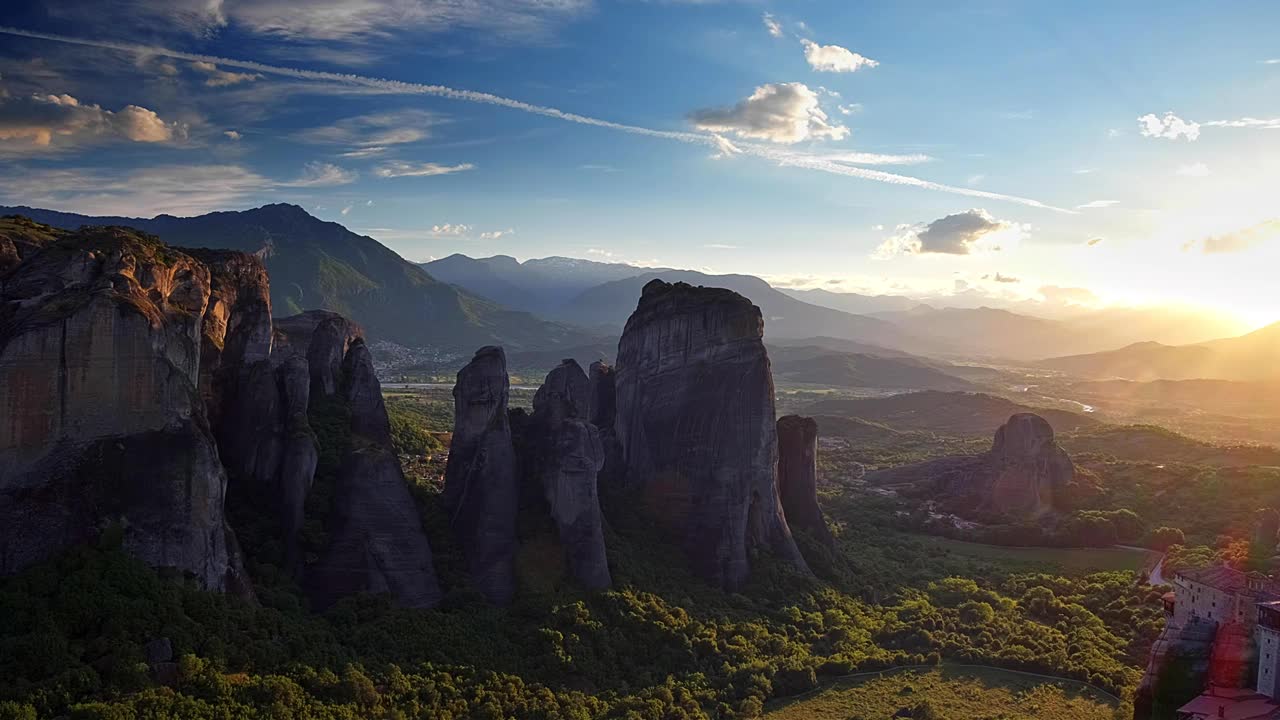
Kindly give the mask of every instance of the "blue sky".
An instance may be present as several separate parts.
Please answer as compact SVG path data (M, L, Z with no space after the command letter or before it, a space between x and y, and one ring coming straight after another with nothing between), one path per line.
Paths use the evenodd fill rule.
M92 213L187 214L287 201L378 238L410 259L505 253L524 259L554 254L762 275L778 284L950 298L955 302L1197 303L1224 308L1259 324L1280 317L1273 272L1280 257L1280 40L1280 5L1272 2L1126 4L1122 3L548 0L313 0L65 0L55 3L5 3L0 23L25 33L0 40L0 160L7 178L0 200ZM488 94L462 98L429 85Z

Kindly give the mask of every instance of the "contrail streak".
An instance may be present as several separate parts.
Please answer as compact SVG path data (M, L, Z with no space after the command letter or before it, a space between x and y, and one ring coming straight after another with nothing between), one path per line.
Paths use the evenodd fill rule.
M408 95L422 95L503 107L568 122L634 134L723 149L726 141L714 134L659 130L614 122L482 92L351 74L301 69L176 50L157 46L83 38L0 26L0 34L144 55L154 55L195 62L203 62L260 73L303 80L335 83ZM845 165L815 156L754 144L742 144L735 148L742 153L769 160L784 166L799 167L834 174L891 184L911 186L954 194L1009 202L1066 213L1073 211L1052 206L1032 199L953 186L903 175Z

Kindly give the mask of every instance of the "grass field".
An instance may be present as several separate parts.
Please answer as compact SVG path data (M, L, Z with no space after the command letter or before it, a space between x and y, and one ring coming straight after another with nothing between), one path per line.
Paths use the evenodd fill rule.
M933 718L941 720L1113 720L1117 709L1115 701L1084 686L1068 681L1054 681L993 669L944 667L930 670L907 670L869 677L838 681L812 695L770 704L763 717L769 720L887 720L903 709L913 712L906 717Z
M1029 569L1050 566L1067 571L1097 571L1130 570L1138 572L1148 569L1160 555L1153 551L1119 548L1070 548L1014 547L979 544L932 536L920 535L922 542L930 543L954 553L996 562L1028 565Z

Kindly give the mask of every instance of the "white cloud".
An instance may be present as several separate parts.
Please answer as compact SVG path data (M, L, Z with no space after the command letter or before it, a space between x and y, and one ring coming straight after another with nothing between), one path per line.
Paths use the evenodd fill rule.
M250 82L263 78L260 73L240 73L221 70L213 63L202 61L192 62L192 68L207 76L204 84L209 87L220 87L233 85L245 82Z
M1029 226L996 219L983 209L972 209L964 212L946 216L925 225L898 225L898 235L885 241L877 250L874 256L882 259L898 255L941 254L964 255L1003 250L1006 246L1019 242L1029 230Z
M261 204L264 195L278 184L254 172L235 165L183 165L150 166L123 172L98 168L21 169L22 183L0 183L0 196L8 203L58 208L67 211L93 215L153 216L162 213L185 216L247 205L250 201Z
M821 156L826 161L856 165L904 165L926 163L935 160L931 156L917 153L901 155L859 152L825 154Z
M1089 174L1096 172L1096 168L1081 168L1073 171L1073 173L1078 175Z
M483 232L480 235L480 239L485 240L493 240L514 234L515 232L513 228L507 228L509 229Z
M695 111L690 117L697 128L715 133L732 133L741 138L762 140L787 144L813 139L843 139L849 135L848 127L831 123L827 115L819 106L817 94L799 82L760 85L752 95L729 108L712 108Z
M1280 240L1280 219L1270 219L1255 225L1236 231L1188 242L1183 245L1183 251L1197 250L1204 254L1216 254L1240 252L1261 244Z
M1205 177L1213 173L1211 170L1203 161L1179 166L1176 171L1176 175L1187 177Z
M1263 65L1264 63L1269 65L1274 64L1280 64L1280 58L1275 58L1273 59L1269 59L1261 61Z
M1107 130L1107 138L1112 139L1117 138L1123 135L1123 131L1115 128L1112 128Z
M454 224L446 223L432 226L430 234L435 237L460 237L465 236L470 233L472 226L465 224Z
M291 187L318 187L348 184L355 181L359 177L357 173L329 163L317 162L309 162L304 165L301 175L296 179L283 185Z
M348 89L352 92L434 97L505 108L576 124L640 136L725 149L726 139L712 134L662 130L615 122L491 94L443 86L384 79L353 74L301 69L244 60L191 53L150 45L123 42L92 40L57 34L0 27L0 34L37 39L149 56L161 56L190 61L203 60L225 66L314 83L311 87L320 88L328 92L338 89ZM1013 203L1062 212L1070 211L1030 198L949 185L915 177L828 161L821 157L787 151L766 145L750 144L737 149L746 154L787 167L793 167L864 180Z
M375 113L345 118L330 125L305 129L294 134L294 138L303 142L318 144L349 145L356 149L343 154L347 157L366 157L385 151L388 146L412 143L429 138L432 132L432 127L444 121L442 117L432 112L412 109Z
M448 31L458 27L484 32L491 41L541 41L549 38L557 27L593 9L593 0L117 0L109 4L94 0L63 0L50 7L50 13L62 18L130 28L145 28L150 35L166 31L175 31L206 39L229 28L296 41L386 42L401 33Z
M475 169L472 163L464 163L456 165L443 165L432 162L389 161L380 165L374 170L374 174L383 178L414 177L424 177L444 175Z
M718 249L725 250L738 249L739 246L730 244L713 243L711 244L704 244L702 247L709 249Z
M1166 112L1163 117L1159 117L1154 114L1148 114L1138 118L1139 130L1143 137L1162 138L1173 140L1184 138L1188 141L1194 141L1200 136L1200 127L1198 123L1186 121L1171 112Z
M986 176L985 174L975 174L970 176L966 180L966 184L970 186L975 186L981 184L985 180Z
M853 103L851 104L842 104L837 106L840 113L847 116L848 115L859 113L864 109L861 103Z
M344 206L340 211L340 215L344 216L348 215L352 210L352 206Z
M1111 207L1116 205L1120 202L1116 200L1095 200L1076 206L1076 209L1094 209Z
M1260 118L1246 117L1241 119L1212 121L1204 123L1205 126L1237 128L1262 129L1280 129L1280 118Z
M118 111L107 110L95 104L85 104L69 94L34 94L22 96L10 96L0 88L0 149L36 149L74 145L95 140L122 139L137 142L156 143L186 137L186 126L180 123L163 121L154 111L135 105L128 105Z
M223 131L223 135L230 140L235 141L242 139L242 135L238 131L232 130Z
M783 36L783 30L781 24L776 20L772 14L768 13L764 13L762 19L764 26L769 34L773 37L778 38Z
M876 61L837 45L819 45L811 40L801 39L806 60L815 71L824 72L854 72L862 68L874 68L880 64Z

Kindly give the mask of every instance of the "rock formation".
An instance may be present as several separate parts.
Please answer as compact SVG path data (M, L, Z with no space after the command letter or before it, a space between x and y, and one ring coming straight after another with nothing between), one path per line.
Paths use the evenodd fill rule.
M792 530L803 530L827 546L832 546L834 542L816 499L817 469L817 423L813 418L790 415L778 419L777 426L779 454L778 469L778 481L779 493L787 522Z
M1055 500L1075 477L1074 465L1064 449L1056 442L1052 427L1040 416L1030 413L1013 414L997 431L991 450L981 455L949 457L870 473L866 476L867 483L887 485L913 484L930 492L950 510L962 513L976 513L1007 520L1025 520L1043 517L1054 510Z
M452 528L467 557L472 580L489 601L499 605L509 603L515 592L514 557L516 546L515 522L518 505L517 468L507 410L508 388L505 355L500 347L487 346L478 350L473 358L458 374L453 393L455 404L454 432L447 464L444 497Z
M340 458L322 556L300 571L318 606L358 591L391 592L406 606L431 606L439 597L426 538L391 445L389 425L369 356L356 327L333 312L310 313L272 325L268 277L260 259L241 253L213 250L178 251L147 235L122 228L85 228L70 234L8 217L0 225L5 262L17 261L0 283L0 573L13 572L118 525L125 550L153 566L178 568L210 588L251 595L251 584L240 569L239 545L224 516L228 488L256 512L278 524L290 567L297 567L296 541L319 461L319 448L308 419L314 397L334 400L351 426L336 431L351 440Z
M531 464L539 479L552 517L557 525L571 575L584 587L595 590L608 587L611 583L605 550L601 514L597 491L598 474L604 463L605 453L598 429L587 421L592 387L588 378L576 361L567 359L549 373L534 397L533 424L539 450Z
M749 574L748 549L762 546L801 569L806 567L793 541L778 497L774 390L768 357L762 341L763 323L760 310L735 292L654 280L647 284L620 340L616 372L616 431L621 450L627 491L636 493L645 511L684 548L694 571L726 589L740 588Z
M234 539L222 515L226 479L199 392L202 328L212 297L210 269L190 255L165 247L156 238L122 228L84 228L30 254L5 276L0 296L0 573L14 572L115 525L123 529L123 548L150 565L182 569L213 590L240 585Z
M440 599L430 548L391 441L390 426L370 354L362 339L352 340L340 371L340 391L350 416L351 447L341 462L328 520L329 545L314 564L306 570L306 585L314 602L323 607L343 597L360 592L392 593L402 605L410 607L433 607Z

